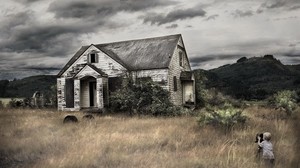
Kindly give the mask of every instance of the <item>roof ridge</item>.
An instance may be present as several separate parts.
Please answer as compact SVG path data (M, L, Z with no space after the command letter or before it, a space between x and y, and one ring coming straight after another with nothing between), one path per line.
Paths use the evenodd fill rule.
M180 34L174 34L172 35L160 36L154 37L142 38L130 40L117 41L105 43L96 44L92 44L92 45L101 47L102 46L112 44L114 44L128 42L136 41L147 40L156 39L170 37L176 36L180 37L182 35Z

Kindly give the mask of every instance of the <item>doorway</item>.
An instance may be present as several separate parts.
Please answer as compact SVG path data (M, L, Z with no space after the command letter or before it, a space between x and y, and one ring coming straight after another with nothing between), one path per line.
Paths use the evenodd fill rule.
M90 107L94 107L96 103L96 82L89 82L89 98L90 102L89 100Z

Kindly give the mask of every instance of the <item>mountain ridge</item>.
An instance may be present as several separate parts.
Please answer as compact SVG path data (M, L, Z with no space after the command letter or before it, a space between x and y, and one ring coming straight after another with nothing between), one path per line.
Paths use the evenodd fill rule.
M283 65L279 60L275 58L271 55L266 55L262 57L253 57L249 58L243 57L239 59L236 63L224 65L220 67L209 70L194 70L195 74L199 76L195 79L201 80L203 76L208 79L204 82L207 88L215 88L221 91L238 99L244 99L248 100L255 99L260 100L265 99L277 92L283 90L293 90L300 91L300 65ZM201 74L199 77L200 72Z

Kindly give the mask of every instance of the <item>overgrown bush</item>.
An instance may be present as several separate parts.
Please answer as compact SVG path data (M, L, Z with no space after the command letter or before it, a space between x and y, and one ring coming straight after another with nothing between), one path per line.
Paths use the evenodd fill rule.
M284 91L280 91L275 94L270 100L270 104L275 106L276 108L280 108L284 110L287 114L288 115L290 116L296 108L297 106L297 101L299 98L296 92L295 91L285 90Z
M132 80L127 79L123 83L122 88L112 93L110 97L111 107L114 111L127 112L131 114L153 115L156 116L174 116L180 114L180 110L171 103L169 99L169 92L165 90L157 84L151 81L139 82L139 84L133 84Z
M198 122L200 126L208 125L212 125L212 126L224 128L226 130L230 130L234 125L239 124L244 124L246 121L246 115L245 117L242 113L242 110L238 108L234 108L232 105L228 104L227 104L222 108L218 108L210 109L205 112L201 113L198 119Z

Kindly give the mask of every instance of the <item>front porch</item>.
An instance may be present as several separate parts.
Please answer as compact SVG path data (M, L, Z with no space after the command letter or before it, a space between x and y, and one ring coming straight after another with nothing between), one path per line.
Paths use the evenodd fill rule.
M108 79L107 75L97 68L92 65L87 64L77 73L71 78L61 79L66 81L63 81L64 85L61 90L61 96L64 98L61 107L59 106L59 110L66 111L78 111L82 109L101 109L108 106Z

